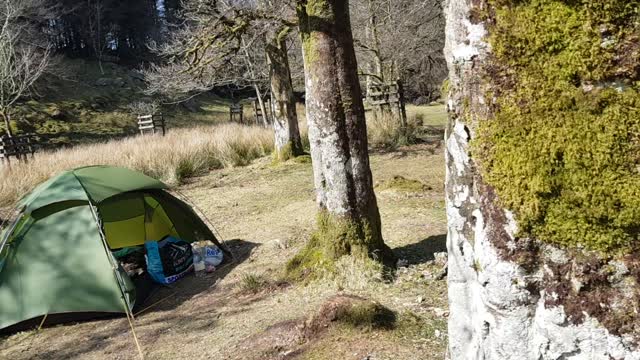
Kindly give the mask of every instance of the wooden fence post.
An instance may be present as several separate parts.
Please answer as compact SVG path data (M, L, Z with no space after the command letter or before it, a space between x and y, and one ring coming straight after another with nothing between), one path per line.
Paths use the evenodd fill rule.
M239 103L229 105L230 122L234 122L236 121L242 124L244 123L243 110L243 105Z

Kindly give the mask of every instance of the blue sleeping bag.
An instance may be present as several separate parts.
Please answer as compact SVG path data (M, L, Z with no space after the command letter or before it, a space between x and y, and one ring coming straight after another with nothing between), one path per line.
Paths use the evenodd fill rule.
M149 241L145 242L147 271L154 281L163 284L170 284L185 276L189 272L193 270L193 254L191 246L188 242L169 236L160 241Z

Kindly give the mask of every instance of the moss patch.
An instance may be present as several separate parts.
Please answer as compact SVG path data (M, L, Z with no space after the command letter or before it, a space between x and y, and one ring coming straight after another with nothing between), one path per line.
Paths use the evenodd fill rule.
M495 55L487 72L495 86L496 101L491 118L480 123L473 153L480 159L483 176L496 190L504 206L515 211L521 227L521 235L568 247L583 247L607 254L628 253L638 248L640 233L640 103L640 60L637 44L640 34L640 1L612 0L555 1L551 0L492 0L485 19L490 26L490 41Z
M394 329L397 316L393 311L382 305L376 302L352 295L338 295L330 298L323 304L317 313L304 323L302 339L313 339L328 328L332 324L341 324L361 330L369 331L376 329Z
M418 180L408 179L399 175L395 175L392 179L384 181L376 187L380 190L389 190L387 189L403 192L411 193L415 193L427 191L432 189L431 187L425 184Z
M370 264L373 259L382 262L390 262L386 253L392 251L382 242L383 249L378 248L379 243L372 235L371 226L364 220L358 221L333 215L323 210L317 215L317 228L301 251L288 262L285 269L287 278L291 280L310 280L330 274L334 274L338 271L337 260L344 256L352 256L357 260L363 260L362 264Z
M396 315L389 309L375 302L364 302L355 304L348 308L345 308L338 312L336 317L339 322L356 328L368 330L377 329L390 329L394 327L396 319Z

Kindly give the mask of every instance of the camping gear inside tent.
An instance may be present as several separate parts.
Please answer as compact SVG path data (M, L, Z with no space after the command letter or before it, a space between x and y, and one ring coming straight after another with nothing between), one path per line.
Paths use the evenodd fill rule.
M125 269L116 258L136 259L136 252L144 248L145 242L158 241L169 236L189 242L211 240L228 255L204 221L187 202L169 192L166 184L142 174L122 167L92 166L65 172L40 185L19 202L15 218L0 233L0 330L30 319L56 314L75 313L131 313L134 306L142 301L135 279L144 270L133 268Z

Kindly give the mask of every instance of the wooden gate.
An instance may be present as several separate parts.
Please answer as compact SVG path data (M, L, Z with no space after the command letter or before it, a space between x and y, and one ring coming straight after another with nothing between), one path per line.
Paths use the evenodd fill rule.
M267 112L266 117L266 121L260 105L259 101L256 97L253 102L253 110L255 121L257 125L264 125L270 123L271 115L271 102L269 99L262 101L264 102L264 106Z
M390 112L394 117L398 119L403 126L405 126L407 121L404 94L402 83L399 81L381 84L371 84L368 89L365 102L373 108L374 116L379 116L385 112Z
M155 115L142 115L137 117L138 122L138 128L142 136L146 133L156 134L157 132L161 130L163 137L166 133L166 126L164 118L162 114Z
M35 134L25 134L23 135L17 135L12 137L4 136L0 137L0 159L4 162L10 162L10 158L14 157L19 160L27 158L29 154L33 158L35 153L39 147L39 143Z

